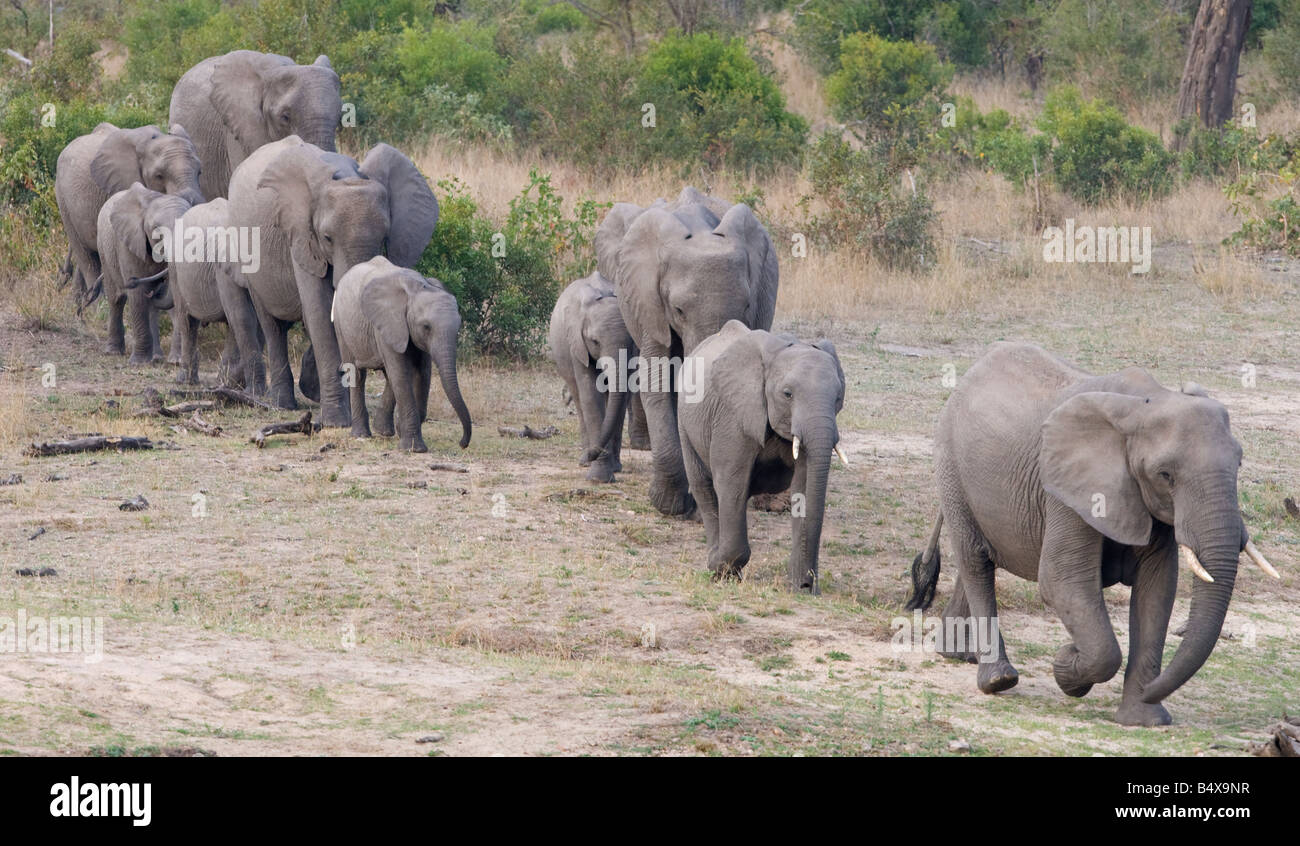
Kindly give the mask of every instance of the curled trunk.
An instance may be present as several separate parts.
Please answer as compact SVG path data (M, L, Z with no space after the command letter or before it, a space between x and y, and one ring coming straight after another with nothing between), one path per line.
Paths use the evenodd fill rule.
M462 437L458 444L463 449L469 445L472 433L472 423L467 406L462 397L458 382L456 363L457 342L454 332L450 338L443 342L432 354L433 361L438 371L441 385L462 426Z

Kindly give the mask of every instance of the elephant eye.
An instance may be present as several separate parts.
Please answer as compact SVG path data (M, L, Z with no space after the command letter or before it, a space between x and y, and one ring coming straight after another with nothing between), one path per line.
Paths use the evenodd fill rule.
M1173 481L1172 475L1164 470L1159 472L1160 477L1168 483L1172 485Z
M792 391L789 389L783 389L782 393L784 397L788 399L792 397Z

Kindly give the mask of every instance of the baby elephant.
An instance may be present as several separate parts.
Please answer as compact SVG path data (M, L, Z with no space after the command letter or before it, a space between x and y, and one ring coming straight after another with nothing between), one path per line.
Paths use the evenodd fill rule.
M581 434L582 452L581 465L591 465L586 479L598 482L614 482L614 473L621 470L620 448L628 395L625 373L620 380L620 351L626 363L637 354L624 322L612 284L597 272L573 282L559 296L551 317L549 336L550 354L575 401Z
M914 561L911 610L928 608L939 576L939 530L946 523L957 564L956 584L943 616L942 653L978 664L978 687L987 694L1006 689L1018 682L998 629L993 576L997 567L1038 583L1041 597L1060 617L1071 637L1052 662L1056 683L1069 696L1080 696L1117 674L1123 659L1102 589L1118 582L1130 586L1128 657L1117 721L1129 725L1162 725L1171 721L1160 701L1184 683L1205 663L1219 638L1243 549L1265 571L1276 574L1251 543L1238 504L1237 479L1243 451L1231 433L1226 409L1194 385L1169 391L1136 366L1103 376L1090 374L1034 345L999 342L972 365L948 399L939 420L934 452L941 511L926 551ZM1162 669L1167 628L1174 602L1180 559L1197 574L1187 629L1168 666Z
M690 489L700 508L709 547L709 566L715 578L738 577L749 558L746 506L750 495L791 490L792 535L789 576L793 588L818 593L818 556L831 458L834 453L848 465L839 443L836 415L843 408L845 380L834 346L825 339L809 345L789 336L748 329L741 321L732 320L702 342L685 361L678 401L679 430Z
M158 330L159 312L173 307L167 280L167 266L160 258L165 255L163 239L171 231L176 219L191 207L189 200L181 196L153 191L136 182L130 188L114 193L100 209L97 227L98 250L102 267L98 284L109 304L107 354L122 355L125 351L123 315L126 305L130 304L133 339L131 365L162 361L162 353ZM87 305L99 294L97 289L87 298Z
M352 435L367 438L371 436L364 390L366 369L383 369L387 382L375 428L385 437L394 433L394 409L396 405L400 449L418 452L428 452L420 430L426 415L433 368L435 364L444 390L462 425L461 449L469 446L472 428L469 412L459 389L456 365L458 334L461 324L457 301L439 282L397 265L381 256L353 266L337 283L331 315L340 346L344 368L355 367L355 373L344 373L344 383L350 387Z

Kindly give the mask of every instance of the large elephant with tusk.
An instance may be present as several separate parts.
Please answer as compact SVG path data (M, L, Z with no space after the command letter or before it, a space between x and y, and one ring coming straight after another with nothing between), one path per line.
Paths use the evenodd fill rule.
M1195 385L1168 391L1139 367L1097 377L1029 343L999 343L990 348L964 375L941 413L934 452L941 510L927 549L914 560L911 610L928 608L940 573L939 535L946 524L957 563L955 590L943 614L942 653L978 664L979 689L992 694L1015 685L1018 679L996 627L995 567L1038 582L1043 600L1057 612L1073 640L1058 651L1053 665L1056 682L1067 695L1080 696L1117 674L1123 657L1108 615L1102 589L1118 582L1130 586L1129 651L1117 721L1130 725L1164 725L1171 720L1161 701L1196 674L1216 645L1233 590L1241 552L1275 579L1278 575L1250 541L1237 504L1237 477L1243 451L1231 433L1227 410ZM1168 668L1161 668L1169 618L1173 607L1180 559L1197 575L1188 626Z

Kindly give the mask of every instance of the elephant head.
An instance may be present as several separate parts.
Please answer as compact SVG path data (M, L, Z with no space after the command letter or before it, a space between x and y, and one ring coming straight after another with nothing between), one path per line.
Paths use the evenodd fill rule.
M653 206L634 216L619 242L613 277L629 332L640 345L688 353L706 337L720 330L728 320L735 319L752 328L769 329L773 318L778 281L777 256L767 232L746 204L733 205L718 217L719 204L688 187L674 204ZM628 218L626 209L619 216Z
M411 343L430 356L438 371L442 387L462 426L461 449L468 447L472 432L472 422L459 388L456 361L458 338L461 320L456 299L439 281L426 278L414 271L398 267L381 259L374 264L385 269L372 274L360 292L361 312L374 329L378 342L397 355L404 354Z
M721 334L734 333L737 337L700 376L709 381L723 411L757 450L774 437L789 443L797 479L804 478L804 496L804 517L794 517L796 536L792 541L790 576L793 587L816 592L819 550L830 462L834 454L843 458L836 418L844 403L845 379L834 345L825 338L809 345L787 336L747 330L737 320L728 323Z
M164 134L155 125L132 129L113 129L108 132L91 162L90 169L91 177L106 194L111 195L128 188L137 182L154 191L183 197L191 206L205 201L199 185L200 162L191 139L182 126L174 124L169 134Z
M1238 559L1249 540L1238 506L1237 479L1243 451L1230 432L1228 411L1196 388L1184 393L1166 390L1142 373L1150 388L1137 394L1087 390L1062 401L1043 423L1040 467L1044 488L1105 536L1124 545L1143 546L1152 540L1153 519L1172 527L1182 558L1201 576L1194 589L1188 628L1176 653L1162 673L1143 688L1143 701L1157 703L1183 684L1206 662L1218 639L1234 587Z
M227 54L216 61L212 71L209 99L229 131L240 141L247 154L266 143L295 135L324 150L335 151L335 137L341 118L340 80L326 56L320 55L312 65L298 65L286 57L241 50Z
M266 168L257 186L275 192L274 213L275 224L287 235L292 260L298 269L323 280L332 268L334 281L340 278L354 265L385 253L396 265L411 266L419 259L433 232L438 216L438 203L426 181L409 158L385 143L374 146L360 165L344 156L307 145L286 149Z

